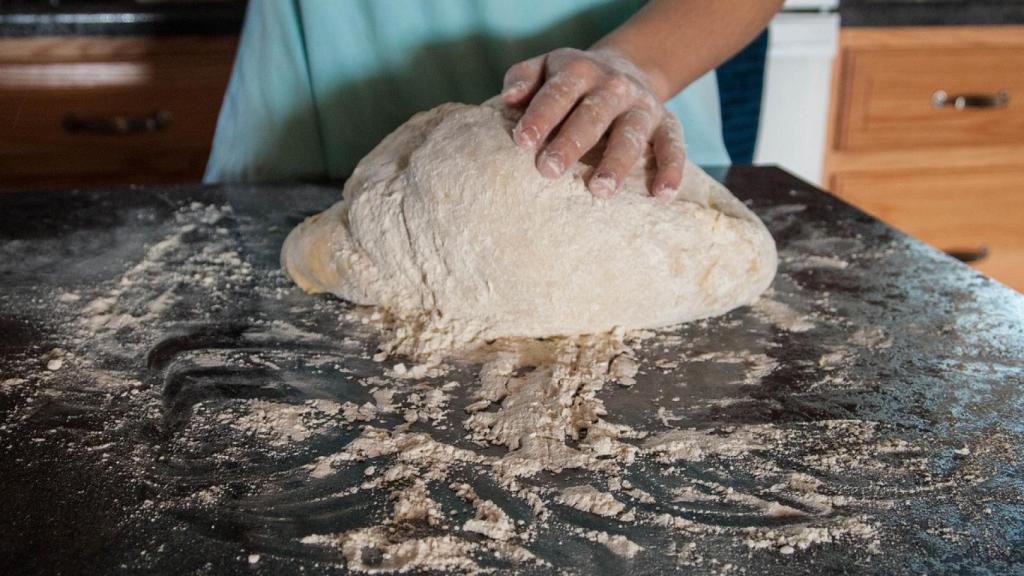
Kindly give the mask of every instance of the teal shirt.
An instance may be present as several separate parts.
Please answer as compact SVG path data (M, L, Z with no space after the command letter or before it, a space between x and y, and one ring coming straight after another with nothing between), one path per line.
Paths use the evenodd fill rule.
M449 101L480 103L499 92L505 71L512 64L562 46L586 48L626 20L644 3L636 0L250 0L232 76L223 102L205 178L207 182L252 182L345 177L382 138L415 113ZM729 159L723 143L715 77L711 72L666 104L683 122L689 159L699 164L729 164Z

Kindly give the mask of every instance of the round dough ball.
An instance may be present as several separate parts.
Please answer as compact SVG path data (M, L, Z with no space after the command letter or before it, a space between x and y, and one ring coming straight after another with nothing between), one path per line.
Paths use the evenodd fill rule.
M393 132L359 163L344 189L344 200L299 225L287 238L281 258L286 271L298 285L309 292L329 292L357 304L381 306L397 317L450 332L450 344L509 336L540 337L659 327L720 314L753 301L769 286L776 270L776 249L770 233L752 212L697 166L687 163L679 197L669 204L648 194L653 162L648 158L631 173L617 195L607 200L594 197L584 184L593 166L584 159L558 180L547 180L534 168L535 152L518 148L509 136L518 114L493 101L478 106L447 104L417 115Z

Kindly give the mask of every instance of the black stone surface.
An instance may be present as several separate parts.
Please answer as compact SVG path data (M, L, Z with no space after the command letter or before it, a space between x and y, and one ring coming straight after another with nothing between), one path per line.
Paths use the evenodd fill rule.
M298 221L337 200L337 186L180 187L0 194L0 545L0 574L161 574L342 573L341 553L299 543L301 536L356 527L387 502L340 496L344 488L363 479L362 468L319 481L308 480L303 466L351 441L353 430L319 438L284 456L215 429L195 438L186 434L201 401L213 415L251 397L299 403L314 397L363 402L351 376L381 373L380 365L362 359L375 345L339 318L348 306L330 297L304 295L278 273L278 250L285 235ZM821 430L821 442L756 456L786 470L805 470L803 458L839 454L862 440L824 435L833 421L876 422L881 468L823 477L823 489L852 498L847 507L828 514L866 513L882 532L879 552L838 540L789 555L748 549L710 531L697 536L613 525L649 550L629 562L569 533L542 532L531 547L555 567L526 572L595 574L722 573L726 561L737 574L1021 574L1024 563L1024 297L777 169L736 167L717 174L768 223L783 256L772 297L813 319L813 329L789 331L744 308L722 317L677 328L688 354L756 348L778 364L755 384L743 384L719 365L688 361L674 371L645 370L634 387L602 392L615 418L660 427L652 408L657 399L677 396L675 427L727 431L736 426L768 425L792 431ZM189 264L215 243L233 246L254 272L236 279L194 277ZM636 509L679 513L702 526L734 527L763 521L720 505L682 509L666 495ZM742 461L709 460L680 466L677 477L711 479L748 492L760 481L744 472ZM133 321L100 333L88 330L88 308L110 296ZM884 338L829 367L822 360L866 331ZM679 565L667 549L690 541L718 563ZM231 210L199 227L179 219L224 204ZM327 337L317 340L272 330L282 322ZM637 357L648 368L659 356L679 353L653 347ZM214 485L220 490L216 504L202 505L194 496ZM847 268L807 266L807 257L839 259ZM52 371L44 367L57 347L65 351L64 366ZM653 465L640 463L632 481L645 487ZM471 469L452 472L489 492ZM346 355L342 341L355 335L358 355ZM460 430L429 430L455 443ZM525 505L492 497L515 513ZM472 375L456 371L447 378L472 382ZM865 495L882 499L861 510ZM588 521L556 509L572 523ZM799 520L780 518L773 525L784 527ZM462 399L453 401L453 413L461 415ZM323 358L345 365L334 372ZM170 293L167 307L153 304Z
M88 0L0 0L0 37L60 36L65 35L141 36L158 35L232 35L240 32L247 2L243 0L146 1Z
M925 26L1009 25L1024 24L1024 3L1020 0L841 0L839 8L842 27Z

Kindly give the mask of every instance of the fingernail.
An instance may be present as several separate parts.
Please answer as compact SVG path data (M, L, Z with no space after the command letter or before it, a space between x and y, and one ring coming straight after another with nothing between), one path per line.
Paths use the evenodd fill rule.
M523 127L522 125L517 125L513 130L513 138L516 144L525 148L535 148L539 139L539 134L536 128L532 126Z
M612 175L608 173L603 172L594 175L589 182L589 188L593 195L599 198L609 198L615 193L616 183Z
M655 196L664 203L668 203L674 200L678 194L678 189L665 184L661 184L655 192Z
M564 161L560 153L544 151L541 155L538 162L538 169L543 176L553 179L558 177L564 172Z

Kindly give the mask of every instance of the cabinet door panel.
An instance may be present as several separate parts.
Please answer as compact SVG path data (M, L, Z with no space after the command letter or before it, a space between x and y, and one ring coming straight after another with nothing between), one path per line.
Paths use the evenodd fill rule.
M923 171L888 171L876 173L848 173L836 175L833 180L833 191L845 200L903 231L947 252L969 253L987 249L987 256L971 264L981 271L1020 291L1024 291L1024 168L1004 168L987 169L939 169Z
M136 40L55 38L46 43L37 39L0 41L0 45L9 48L0 58L0 189L198 181L202 175L232 65L235 46L235 38L208 39L166 38Z
M840 96L839 122L833 146L840 151L1011 145L1024 143L1024 44L1006 32L988 33L979 29L977 36L957 35L947 41L937 40L938 32L917 36L893 33L890 46L880 46L886 37L875 38L878 42L852 40L842 49L840 63L843 86Z

